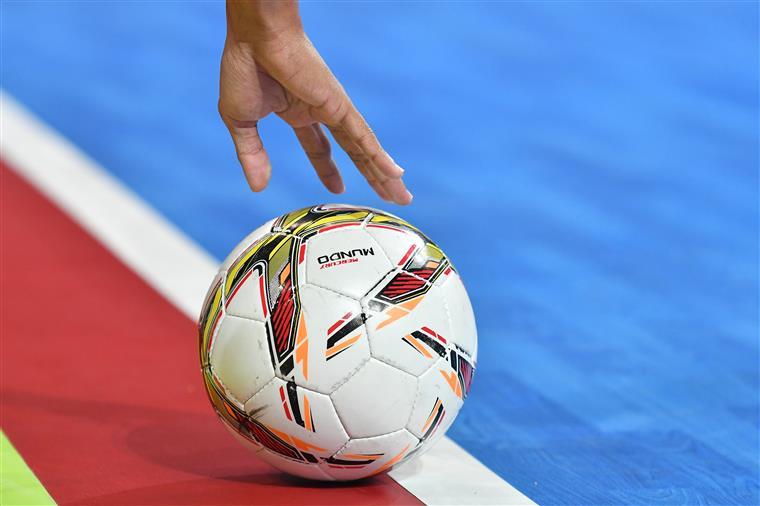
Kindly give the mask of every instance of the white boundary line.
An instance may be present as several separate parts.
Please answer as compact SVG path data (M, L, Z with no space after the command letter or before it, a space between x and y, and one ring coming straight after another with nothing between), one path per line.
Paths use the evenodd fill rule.
M205 292L218 267L216 261L172 224L147 205L136 195L60 135L35 118L4 91L0 91L0 147L3 158L28 181L71 216L118 258L193 320L197 319Z
M191 319L196 320L207 288L218 268L218 262L176 227L63 137L34 117L4 91L0 91L0 140L2 156L21 175L71 216L118 258L133 270ZM391 472L390 476L424 503L439 505L501 504L505 505L536 504L477 460L449 438L444 437L435 447L411 463Z

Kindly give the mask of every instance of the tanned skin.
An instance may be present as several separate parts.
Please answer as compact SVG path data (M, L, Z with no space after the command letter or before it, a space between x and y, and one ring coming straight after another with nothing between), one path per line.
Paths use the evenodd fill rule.
M401 180L404 172L381 146L376 136L304 32L296 1L227 0L227 34L221 64L219 112L233 139L239 160L251 189L258 192L267 187L271 174L271 163L258 132L258 121L273 113L290 125L319 177L327 189L334 193L343 193L344 186L340 173L331 156L330 142L322 128L327 128L377 194L386 201L404 205L409 204L413 198Z

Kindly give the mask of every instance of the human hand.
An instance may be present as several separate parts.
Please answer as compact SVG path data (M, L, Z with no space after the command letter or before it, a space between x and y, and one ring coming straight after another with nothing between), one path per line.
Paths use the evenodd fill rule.
M323 184L333 193L343 193L344 186L340 173L331 156L331 147L322 125L327 127L334 138L380 197L387 201L403 205L409 204L413 198L402 181L403 171L383 149L375 135L303 31L296 1L227 1L227 35L221 64L219 112L233 139L238 157L252 191L261 191L267 186L271 173L270 161L258 132L258 121L273 112L290 125Z

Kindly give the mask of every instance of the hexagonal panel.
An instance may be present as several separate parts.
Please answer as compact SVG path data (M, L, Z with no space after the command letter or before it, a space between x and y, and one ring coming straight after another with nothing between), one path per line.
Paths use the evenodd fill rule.
M350 226L335 226L339 228L325 228L306 242L306 266L307 282L358 299L376 284L392 267L384 252L373 238L356 223L351 223Z
M367 438L389 433L403 428L408 421L416 394L417 379L403 371L374 359L371 360L330 396L345 429L352 438Z
M400 430L395 432L371 438L353 439L346 444L338 453L320 463L327 474L338 480L351 480L358 479L388 471L406 459L418 446L419 440L405 430Z
M329 457L347 442L349 437L343 427L328 396L299 387L294 383L276 378L253 396L245 405L245 410L260 426L259 431L268 432L268 437L263 437L261 442L268 448L294 460L315 463L317 458Z
M477 332L475 319L471 304L463 283L458 273L452 270L446 276L442 276L443 279L437 280L436 285L441 288L451 323L451 340L469 354L474 364L477 359Z
M440 288L428 284L417 278L406 285L399 283L398 278L409 276L401 271L393 271L361 302L367 317L366 325L369 336L370 350L373 357L417 376L429 368L437 359L446 355L448 345L447 336L451 334L448 316ZM420 286L413 293L400 297L396 300L381 294L394 295L401 292L393 291L394 285L399 285L401 290Z
M210 356L210 365L214 374L224 386L229 396L241 403L245 403L249 398L268 382L274 378L274 373L269 354L265 327L263 323L228 315L224 315L218 327L217 333L213 340Z
M360 304L355 300L325 289L310 285L302 285L299 290L303 328L299 331L296 345L294 374L297 384L329 395L370 358L370 352L364 320Z
M442 358L437 361L434 366L418 379L419 384L417 398L407 428L413 434L420 439L427 445L432 445L444 435L456 417L463 404L463 400L457 393L456 385L452 388L451 381L456 379L451 375L452 371L448 358Z

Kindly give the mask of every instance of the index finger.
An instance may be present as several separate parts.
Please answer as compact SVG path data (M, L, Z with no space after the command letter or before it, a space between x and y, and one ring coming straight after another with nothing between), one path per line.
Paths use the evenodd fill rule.
M412 199L412 195L406 189L401 178L391 178L380 171L368 156L354 141L340 123L335 123L333 127L327 124L335 139L349 156L357 168L365 177L369 183L384 200L390 200L401 205L406 205L410 203ZM389 186L388 182L393 182L397 184Z
M404 171L381 146L376 136L366 121L356 108L351 103L344 117L340 123L348 137L358 146L375 167L379 170L381 174L392 179L399 179L403 176Z

